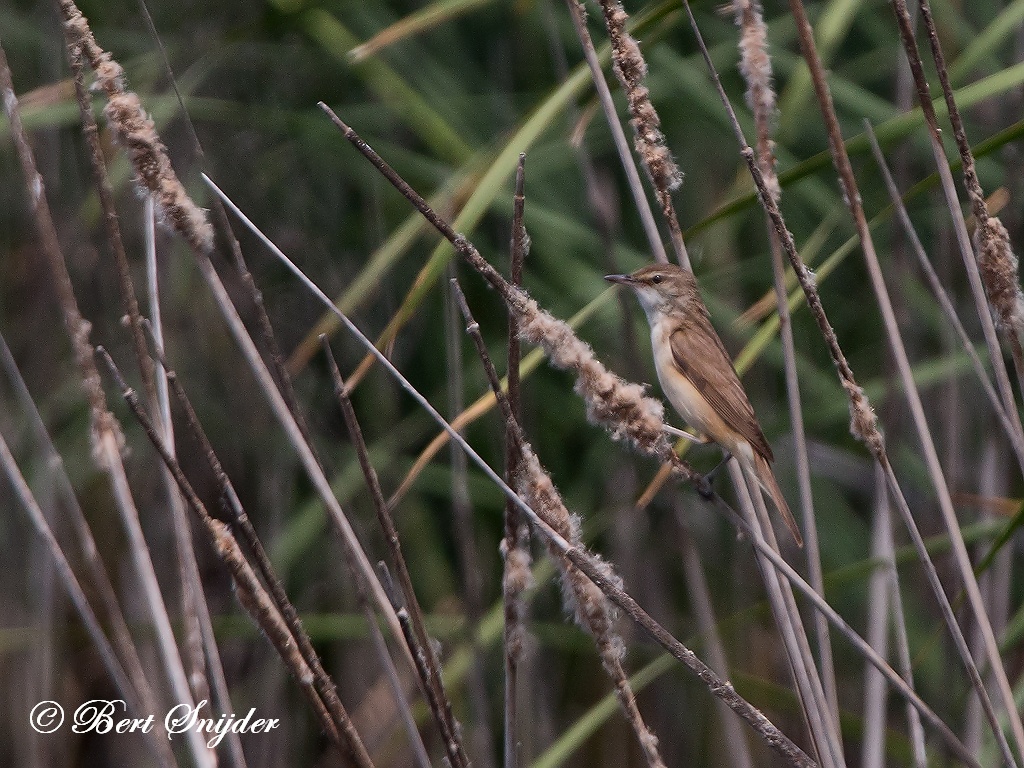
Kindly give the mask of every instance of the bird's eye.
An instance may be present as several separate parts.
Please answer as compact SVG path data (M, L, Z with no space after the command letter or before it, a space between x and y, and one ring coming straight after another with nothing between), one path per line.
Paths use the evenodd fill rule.
M659 274L655 274L651 279L652 283L656 284L660 284L662 280L662 276Z

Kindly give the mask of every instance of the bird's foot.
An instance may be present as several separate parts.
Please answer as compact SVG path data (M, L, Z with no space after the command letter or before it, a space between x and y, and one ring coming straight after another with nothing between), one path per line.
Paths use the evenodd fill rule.
M732 458L732 454L725 450L722 460L711 470L704 476L705 482L707 482L709 486L713 485L714 479L721 468Z

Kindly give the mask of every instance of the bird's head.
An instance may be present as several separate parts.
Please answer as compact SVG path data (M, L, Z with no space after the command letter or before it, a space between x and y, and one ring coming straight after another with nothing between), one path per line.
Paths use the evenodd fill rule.
M611 282L628 286L634 290L649 319L653 322L657 314L672 309L686 311L694 297L698 295L694 276L690 271L671 264L652 264L627 275L608 275L604 278Z

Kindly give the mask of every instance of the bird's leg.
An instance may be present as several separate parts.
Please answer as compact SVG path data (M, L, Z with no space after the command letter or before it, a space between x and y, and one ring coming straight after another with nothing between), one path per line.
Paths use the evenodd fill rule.
M732 454L728 450L723 450L723 458L717 465L704 476L705 481L710 485L712 485L718 471L732 458Z
M662 429L668 434L685 439L696 445L706 445L714 442L709 436L701 434L695 434L664 424ZM710 471L704 475L705 482L711 487L717 473L721 468L732 456L728 451L724 451L723 459Z

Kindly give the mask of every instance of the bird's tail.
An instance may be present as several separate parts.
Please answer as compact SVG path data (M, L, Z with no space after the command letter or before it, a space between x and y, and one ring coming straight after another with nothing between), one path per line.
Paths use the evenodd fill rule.
M796 542L802 549L803 540L798 526L778 485L770 465L762 455L755 455L752 464L753 473L759 485L765 493L769 495Z

